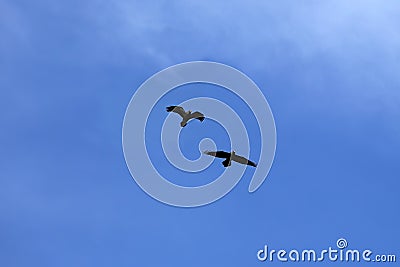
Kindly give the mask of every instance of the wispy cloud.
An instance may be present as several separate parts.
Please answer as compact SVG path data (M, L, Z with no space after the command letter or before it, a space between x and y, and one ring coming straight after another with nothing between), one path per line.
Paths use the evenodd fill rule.
M91 14L91 18L102 41L121 48L119 52L132 60L139 59L153 61L163 67L189 60L218 60L257 73L271 75L291 75L305 94L322 91L327 98L332 97L332 92L327 89L335 82L334 94L343 95L343 104L357 108L357 103L363 103L358 106L361 110L374 105L365 105L365 101L371 103L377 99L384 102L383 108L397 109L400 98L399 90L394 90L400 83L396 70L400 68L398 47L400 46L399 14L400 8L397 1L371 1L310 1L299 3L285 1L280 3L265 1L251 1L244 5L239 0L228 3L220 1L210 2L191 1L176 3L162 2L158 5L128 1L120 1L112 3L98 2Z

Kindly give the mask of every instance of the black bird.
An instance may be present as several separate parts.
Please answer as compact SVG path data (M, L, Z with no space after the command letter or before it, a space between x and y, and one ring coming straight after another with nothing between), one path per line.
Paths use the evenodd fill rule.
M192 119L197 119L201 121L202 121L205 119L204 114L201 113L197 111L193 113L189 110L187 113L182 107L178 106L170 106L166 108L167 113L168 112L173 112L179 114L182 118L182 122L180 123L181 127L185 127L186 126L188 121Z
M256 167L258 165L257 164L241 156L236 155L234 150L231 153L223 151L204 151L203 153L208 155L220 158L225 158L225 159L222 163L224 167L232 166L231 165L231 161L234 161L242 164L246 164L250 166Z

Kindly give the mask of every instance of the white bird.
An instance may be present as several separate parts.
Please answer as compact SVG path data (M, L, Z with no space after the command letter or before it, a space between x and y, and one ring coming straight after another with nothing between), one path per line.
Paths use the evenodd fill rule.
M181 127L185 127L190 119L197 119L201 121L202 121L205 119L204 114L201 113L197 111L192 113L190 110L187 113L182 107L178 106L170 106L166 108L167 112L173 112L179 114L182 118L181 124L180 122Z
M231 161L234 161L243 164L255 167L257 166L257 164L241 156L236 155L235 151L232 151L231 153L223 151L204 151L203 153L208 155L220 158L225 158L225 159L222 163L224 167L232 166L231 165Z

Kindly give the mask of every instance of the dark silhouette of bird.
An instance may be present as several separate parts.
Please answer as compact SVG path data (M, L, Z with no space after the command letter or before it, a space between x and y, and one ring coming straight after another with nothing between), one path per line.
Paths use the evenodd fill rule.
M222 163L224 167L232 166L231 165L231 161L234 161L239 163L244 164L255 167L257 166L257 164L241 156L236 155L235 151L232 151L231 153L223 151L204 151L203 153L208 155L220 158L225 158L225 159Z
M185 127L190 119L197 119L201 121L201 122L205 119L204 114L201 113L197 111L192 113L193 112L189 110L187 113L182 107L178 106L170 106L166 108L167 113L168 112L173 112L179 114L182 118L181 124L180 122L181 127Z

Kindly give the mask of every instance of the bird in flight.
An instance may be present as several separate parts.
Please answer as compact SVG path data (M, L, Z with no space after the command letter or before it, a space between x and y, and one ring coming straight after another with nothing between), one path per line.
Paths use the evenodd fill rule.
M232 151L231 153L223 151L204 151L203 153L208 155L220 158L225 158L225 159L222 163L224 167L232 166L231 165L231 161L234 161L242 164L246 164L250 166L256 167L258 165L257 164L241 156L236 155L235 151Z
M204 114L201 113L197 111L192 113L193 112L189 110L187 113L182 107L178 106L170 106L166 108L167 112L173 112L179 114L182 118L181 124L180 122L181 127L185 127L190 119L197 119L201 121L201 122L205 119Z

